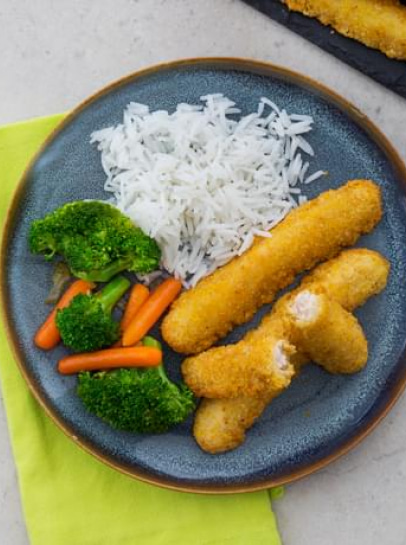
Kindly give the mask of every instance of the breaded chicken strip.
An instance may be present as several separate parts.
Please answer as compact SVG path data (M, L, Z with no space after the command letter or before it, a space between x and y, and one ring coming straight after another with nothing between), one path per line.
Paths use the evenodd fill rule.
M238 447L244 442L246 430L250 428L272 400L272 398L240 397L241 398L217 399L203 399L199 406L195 417L194 426L194 435L197 442L202 449L208 453L215 454L231 450Z
M391 58L406 60L406 8L397 0L285 0L285 4L292 10L300 12L308 16L316 18L326 25L330 25L340 33L361 42L370 47L380 50Z
M263 335L256 343L242 342L233 345L223 346L185 360L182 365L182 372L185 381L197 397L218 398L225 397L229 398L247 395L255 397L273 393L277 395L289 386L294 372L294 368L290 361L290 356L294 354L296 349L286 341L276 336Z
M265 317L258 328L248 333L244 339L252 339L263 334L264 328L268 333L272 330L279 336L290 335L285 327L290 327L289 320L284 319L288 304L292 301L292 297L304 288L313 290L318 293L323 293L349 311L361 306L371 297L382 291L386 285L389 273L389 262L378 253L367 249L352 249L343 252L336 258L320 265L307 276L303 280L298 288L282 297L275 305L271 313ZM254 397L243 397L231 399L204 399L197 410L194 426L194 435L201 448L210 453L219 453L238 447L244 440L246 430L251 427L273 398L273 393L262 398ZM296 369L308 361L306 355L298 353L294 356Z
M338 303L345 309L351 312L365 304L369 298L380 293L386 286L390 269L390 263L379 253L370 249L356 248L343 251L340 255L333 259L321 264L302 279L300 289L311 289L326 295ZM279 306L284 306L283 297L275 304L276 310Z
M366 365L368 357L368 346L363 330L355 316L346 310L339 304L323 294L318 294L307 289L299 292L288 306L288 311L291 317L292 329L291 341L314 362L322 366L331 373L338 373L351 374L359 371Z
M254 397L264 396L273 398L288 387L294 374L308 358L332 373L351 374L360 370L367 364L368 352L367 341L358 320L339 304L318 291L305 289L298 292L292 297L284 298L284 312L275 314L259 328L260 333L255 335L247 335L245 339L235 344L213 348L196 356L188 358L182 363L182 373L185 382L197 397L215 398ZM281 321L281 333L289 342L281 340L281 335L277 336L278 330L277 318ZM295 351L297 347L298 355L294 358Z
M381 195L378 186L369 180L353 180L337 190L327 191L315 199L290 212L286 218L272 230L272 237L257 240L249 250L198 283L196 287L185 292L175 302L162 324L162 333L165 340L175 351L188 354L198 353L208 348L238 325L248 321L261 306L272 301L278 291L290 284L298 273L311 268L318 262L334 256L344 247L352 245L361 235L370 231L379 221L382 214Z

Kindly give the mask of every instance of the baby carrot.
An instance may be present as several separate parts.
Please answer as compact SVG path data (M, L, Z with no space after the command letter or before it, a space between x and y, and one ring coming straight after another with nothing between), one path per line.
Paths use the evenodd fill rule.
M60 342L60 335L56 325L56 315L58 310L68 306L74 297L79 294L87 294L95 287L95 283L82 280L77 280L71 284L61 298L53 310L39 329L34 338L34 342L37 347L46 350L54 348Z
M81 371L94 371L108 369L127 367L148 367L159 366L162 360L162 351L157 348L141 346L136 347L122 348L112 348L88 353L71 355L61 359L58 365L59 372L63 374L70 374L77 373Z
M182 285L180 281L173 278L169 278L162 283L158 287L150 296L133 318L130 323L124 331L122 342L123 346L131 346L138 342L151 328L158 320L164 312L174 300L180 292Z
M148 298L150 293L148 288L141 284L135 284L132 288L130 294L121 322L120 326L122 331L126 329L132 319Z

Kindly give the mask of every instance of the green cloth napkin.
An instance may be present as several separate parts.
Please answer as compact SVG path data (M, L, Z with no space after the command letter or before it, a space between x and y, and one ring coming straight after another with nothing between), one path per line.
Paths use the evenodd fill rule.
M170 491L136 481L113 470L86 453L65 436L44 413L30 393L14 361L2 326L0 333L0 367L2 388L15 460L17 467L23 507L31 545L252 545L281 545L268 492L221 496L208 496ZM56 115L0 128L0 225L3 225L6 212L13 191L28 161L44 139L63 116Z

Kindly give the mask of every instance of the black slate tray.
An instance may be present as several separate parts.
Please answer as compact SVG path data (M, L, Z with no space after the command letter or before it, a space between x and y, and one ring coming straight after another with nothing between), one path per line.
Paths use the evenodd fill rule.
M402 96L406 99L406 62L390 59L379 51L369 48L358 42L332 31L331 27L325 26L315 19L307 17L299 13L291 12L278 0L243 0L248 4L269 16L274 20L307 39L353 67L359 70Z

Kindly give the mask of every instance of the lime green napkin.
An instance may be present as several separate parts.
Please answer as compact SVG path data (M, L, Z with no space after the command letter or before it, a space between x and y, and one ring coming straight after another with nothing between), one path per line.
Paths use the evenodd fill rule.
M146 545L281 545L268 492L223 496L207 496L174 492L138 482L107 467L79 448L64 435L42 411L30 393L15 364L2 327L0 331L0 367L2 388L18 475L25 518L32 545ZM0 226L3 224L10 197L29 159L50 131L63 117L58 115L0 128Z

